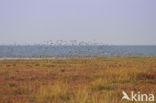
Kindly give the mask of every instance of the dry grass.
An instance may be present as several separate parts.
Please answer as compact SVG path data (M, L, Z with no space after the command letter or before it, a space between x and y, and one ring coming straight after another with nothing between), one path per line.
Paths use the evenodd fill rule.
M121 103L131 103L126 101L121 101L122 93L123 89L124 90L129 93L131 91L139 91L142 93L156 93L156 57L115 57L113 58L102 57L98 58L92 58L88 59L82 58L74 58L62 60L61 59L51 60L6 60L0 61L0 103Z

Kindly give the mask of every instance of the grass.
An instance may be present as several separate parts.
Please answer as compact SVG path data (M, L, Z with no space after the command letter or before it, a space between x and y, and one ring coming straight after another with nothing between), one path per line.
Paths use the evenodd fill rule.
M73 58L61 60L62 59L50 60L4 60L0 61L0 103L134 103L127 101L121 101L122 95L123 90L129 94L132 90L136 92L140 91L142 93L151 93L156 94L156 57L115 57L111 58L105 57L98 57L96 58Z

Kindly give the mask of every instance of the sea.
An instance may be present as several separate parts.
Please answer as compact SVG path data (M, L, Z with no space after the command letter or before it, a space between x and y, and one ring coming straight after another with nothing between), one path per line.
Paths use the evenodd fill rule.
M118 57L127 56L140 56L144 57L148 56L156 56L156 46L149 46L143 45L139 46L125 45L1 45L0 48L0 58L1 60L6 58L15 59L21 57L19 58L24 58L28 59L29 57L36 58L36 57L40 58L45 57L49 58L62 57L99 57L103 56L112 57L120 56Z

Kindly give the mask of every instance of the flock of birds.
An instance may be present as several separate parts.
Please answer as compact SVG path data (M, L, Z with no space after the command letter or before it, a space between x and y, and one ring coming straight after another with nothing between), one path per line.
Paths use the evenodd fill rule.
M123 46L107 45L103 43L98 43L94 41L93 42L75 41L77 40L65 41L61 40L53 41L49 40L51 41L46 41L40 44L22 45L0 45L0 57L19 57L17 56L26 57L58 57L77 56L84 56L88 57L93 56L156 56L156 46Z

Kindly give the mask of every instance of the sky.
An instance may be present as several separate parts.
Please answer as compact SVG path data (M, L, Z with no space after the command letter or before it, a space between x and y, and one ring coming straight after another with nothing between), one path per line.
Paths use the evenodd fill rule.
M101 42L105 44L124 45L156 45L156 0L0 0L0 45L15 44L29 44L42 43L45 41L53 40L51 41L61 40L68 41L72 40L83 41L92 41Z

